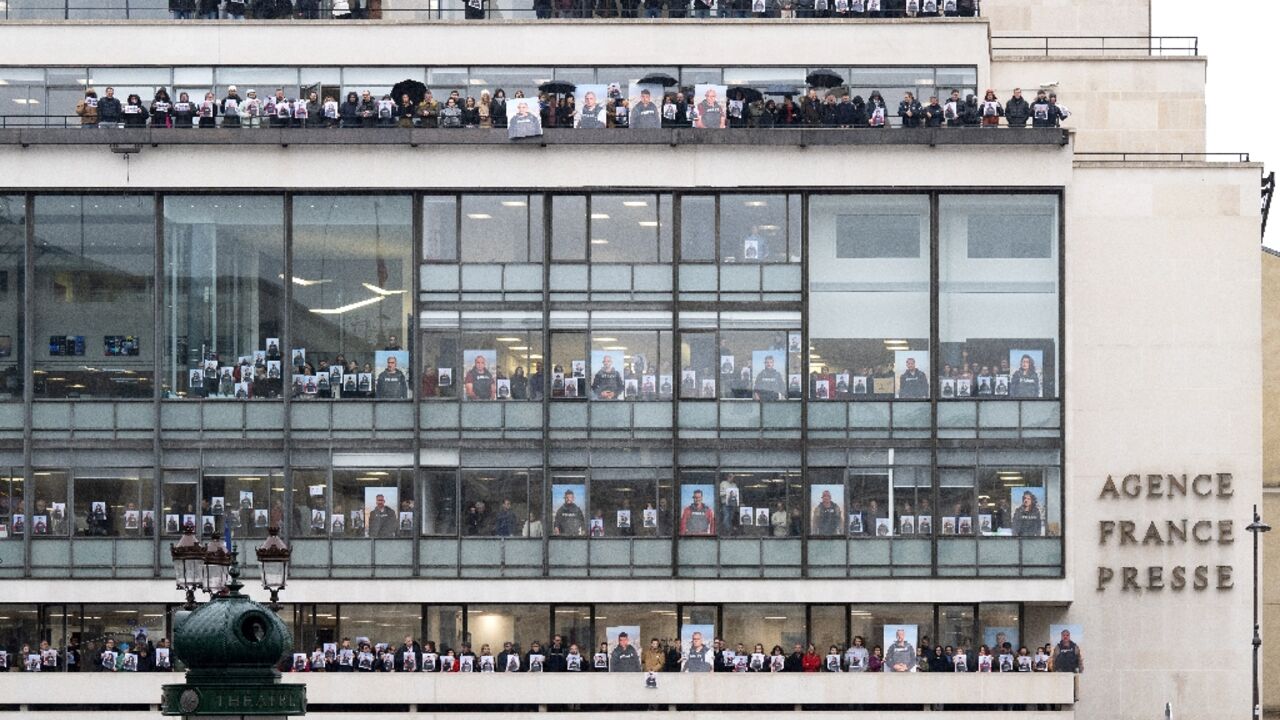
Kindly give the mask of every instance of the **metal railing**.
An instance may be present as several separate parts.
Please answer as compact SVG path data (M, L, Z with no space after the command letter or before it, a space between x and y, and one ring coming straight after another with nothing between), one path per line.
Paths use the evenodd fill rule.
M762 11L754 0L479 0L479 8L470 7L467 0L348 0L335 9L335 0L244 0L235 4L221 0L181 0L175 4L190 8L175 15L168 0L0 0L0 20L237 20L252 19L283 20L317 20L340 19L400 21L459 20L612 19L769 19L811 19L906 18L905 10L857 14L815 9L819 2L833 9L836 0L765 0ZM917 15L922 21L954 16L974 17L980 14L978 0L974 0L957 13Z
M993 57L1006 56L1050 56L1055 55L1126 56L1198 57L1198 37L1192 36L991 36L991 52Z
M1261 186L1262 220L1261 224L1262 234L1264 238L1269 214L1276 189L1276 179L1275 172L1273 171L1263 177Z
M1077 152L1074 157L1074 161L1087 162L1111 162L1118 163L1141 162L1208 162L1245 163L1250 162L1250 153L1202 152Z

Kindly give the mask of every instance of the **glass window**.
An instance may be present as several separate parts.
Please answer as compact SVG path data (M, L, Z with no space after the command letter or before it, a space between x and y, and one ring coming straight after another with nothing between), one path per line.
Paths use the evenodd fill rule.
M809 394L813 401L928 397L930 313L929 202L927 196L812 195L809 206ZM908 371L908 361L913 361L915 372Z
M411 397L412 380L406 333L411 316L412 262L411 205L409 196L299 196L294 199L292 350L289 357L293 394L301 399L319 398L323 383L300 380L302 376L324 375L331 366L345 365L340 397L403 399ZM345 379L348 373L357 376L354 383Z
M720 511L719 522L720 534L724 536L769 537L799 537L803 523L802 511L803 503L799 471L726 471L721 473L717 493Z
M586 196L568 195L557 195L552 198L552 259L556 261L586 260L587 202ZM593 235L592 244L596 243Z
M594 263L643 263L670 262L671 250L670 195L643 195L625 196L596 194L591 197L590 233L591 239L591 258ZM660 204L665 212L665 221L660 220Z
M848 646L847 623L849 617L845 605L814 605L809 607L809 637L818 649L819 653L825 655L831 646L835 646L843 650Z
M97 643L97 649L100 654L106 639L113 639L118 643L133 644L138 629L146 629L149 642L160 640L165 631L165 607L161 605L142 604L138 605L100 605L84 604L82 608L82 637ZM87 647L82 650L82 660L86 664L85 670L96 667L95 654Z
M333 501L330 518L330 534L336 537L394 538L412 536L414 525L414 494L411 471L394 469L333 469Z
M1021 627L1020 606L1016 603L988 603L979 606L978 611L983 642L993 649L993 654L1000 655L998 649L1006 642L1011 645L1012 654L1017 655L1019 648L1027 644L1027 639L1021 637L1020 631Z
M422 534L430 535L456 536L458 531L457 524L457 472L452 470L425 470L423 474L422 501ZM530 531L529 527L525 526L524 531Z
M717 365L719 372L719 393L722 398L774 401L790 398L799 399L800 367L800 335L798 331L776 330L725 330L720 333L721 342Z
M590 606L565 606L561 605L554 608L554 634L561 636L566 653L571 644L578 644L579 650L586 662L590 662L592 650L588 644L593 636L592 629L592 616Z
M685 262L694 261L710 261L715 259L716 218L716 198L712 196L681 196L681 260Z
M717 379L722 374L723 364L719 362L715 334L711 332L686 332L681 334L681 355L680 359L681 375L679 379L680 397L684 399L714 399L717 395L716 385Z
M508 331L462 332L462 351L460 356L455 352L447 359L442 351L435 352L439 369L461 367L461 377L445 379L452 374L436 372L434 395L438 397L454 397L460 395L467 401L512 401L539 400L543 397L545 386L541 363L543 356L541 331L521 330ZM450 343L444 334L432 334L426 341L427 353L432 354L432 343L437 343L443 351ZM424 379L424 389L429 379Z
M938 643L944 646L961 647L968 649L968 655L976 656L978 642L974 637L975 614L973 605L941 605L938 609Z
M155 535L154 488L151 471L110 471L76 475L74 482L75 501L74 513L76 534L80 536L113 537L151 537ZM38 535L39 517L33 512L33 527ZM57 523L58 508L52 508L51 522ZM42 510L38 499L36 511Z
M420 642L423 629L422 605L418 604L342 604L339 609L339 624L342 636L352 638L363 636L368 637L375 642L388 642L398 647L405 637L411 637ZM313 652L315 647L300 647L295 652Z
M33 470L34 491L34 503L30 516L24 518L24 525L31 528L33 536L57 535L65 537L73 526L72 514L74 510L67 502L70 473L62 470ZM14 516L14 533L21 536L17 514ZM65 518L60 524L57 519L60 514ZM43 517L44 530L40 529Z
M676 527L682 536L715 536L722 522L718 522L716 500L718 496L716 484L716 472L709 470L683 470L681 474L680 495L677 507Z
M849 533L851 537L887 537L892 535L892 523L889 510L890 499L889 488L891 473L886 470L857 468L849 471L849 484L850 506L848 513Z
M532 642L546 643L549 633L549 607L545 605L468 605L467 610L467 630L473 653L479 656L484 645L488 645L492 655L497 656L503 649L504 643L511 642L526 653Z
M554 398L575 399L587 399L591 380L587 377L588 359L586 347L587 332L552 332L551 337L551 350L552 364L550 397Z
M162 516L160 520L163 535L175 536L181 534L188 524L194 530L199 528L196 510L197 497L198 475L195 471L165 471L163 475L162 492Z
M675 605L649 604L596 604L595 610L596 643L605 642L611 637L616 637L616 632L610 633L612 628L625 629L629 633L631 644L641 649L648 648L652 639L656 639L661 643L669 643L676 637L677 613ZM639 635L634 634L630 628L639 628Z
M943 195L940 199L939 315L943 376L949 367L955 380L957 397L965 397L960 385L967 380L973 397L1057 398L1057 365L1059 313L1058 198L1052 195ZM939 391L946 399L945 383Z
M799 246L788 249L789 230L788 195L721 195L720 200L720 258L722 263L782 263L799 260ZM800 199L797 195L789 198L798 204Z
M592 333L589 389L593 400L669 400L671 396L671 359L672 333L668 331L649 331L619 332L612 329L598 329Z
M462 195L461 236L461 257L463 263L537 263L542 261L542 195Z
M463 536L526 537L526 522L528 518L541 516L542 476L540 471L520 470L462 470Z
M736 651L736 645L740 643L744 645L747 652L751 652L757 642L762 644L767 655L774 645L779 645L788 651L795 643L808 644L809 638L806 629L805 606L797 604L780 604L760 605L735 603L723 605L722 614L722 629L719 635L725 642L727 647Z
M659 488L659 475L668 475L669 471L641 468L628 469L600 468L593 471L591 493L592 537L657 537L664 530L669 530L669 525L661 521L659 507L669 508L669 500L659 503L659 493L669 493L669 486Z
M280 377L268 379L267 362L279 364L284 302L283 199L278 197L244 196L169 196L164 201L166 277L164 311L166 328L163 388L167 397L280 397Z
M283 527L284 515L284 486L282 472L246 470L240 471L209 470L204 473L202 486L202 525L208 516L212 516L216 533L222 534L229 526L236 537L266 537L269 527Z
M974 535L974 470L970 468L939 468L939 522L938 535Z
M457 213L458 205L457 198L453 196L423 196L423 256L424 260L455 261L458 255L458 222ZM485 244L477 243L476 250L484 252Z
M23 395L23 337L22 324L23 293L25 285L25 199L21 196L0 196L0 255L3 259L0 263L0 400L21 400Z
M575 538L586 537L589 529L586 513L590 506L588 497L585 473L572 471L561 471L553 474L549 490L550 502L549 512L550 524L550 535L554 537Z
M1004 466L978 468L978 532L987 536L1037 537L1058 534L1056 496L1050 494L1046 481L1046 472L1044 468Z
M293 492L293 517L291 523L293 536L325 536L330 528L328 472L324 470L302 469L294 469L292 478ZM344 517L341 523L341 530L345 531L348 518Z
M442 654L449 648L458 648L463 637L464 629L464 613L461 606L430 606L427 610L427 621L425 637L436 643L438 651Z
M850 622L851 634L855 639L861 637L867 648L886 647L885 625L914 625L917 629L917 643L933 635L933 606L925 604L889 604L885 605L855 605L850 608ZM887 642L893 642L892 636Z
M153 373L153 302L155 243L153 196L42 196L35 198L35 275L34 336L40 349L35 360L35 395L44 398L151 398Z
M15 515L25 515L24 488L24 479L22 475L23 468L0 467L0 520L9 530L9 537L16 539L22 538L15 528ZM25 517L22 522L25 526Z

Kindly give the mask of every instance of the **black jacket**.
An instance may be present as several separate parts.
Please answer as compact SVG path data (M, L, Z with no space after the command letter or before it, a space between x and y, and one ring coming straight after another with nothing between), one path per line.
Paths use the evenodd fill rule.
M899 103L898 114L902 121L902 127L909 128L920 127L921 123L922 107L918 101L912 100L909 104L905 99ZM906 113L911 112L910 118Z
M796 652L787 656L784 662L784 672L803 672L803 654Z
M942 127L944 118L944 109L942 105L930 105L923 106L922 111L924 118L924 126L932 128Z
M1028 103L1024 98L1018 97L1011 97L1004 105L1005 116L1009 127L1025 127L1027 121L1030 115L1030 107Z
M339 107L339 116L343 127L348 128L359 127L361 123L360 116L360 107L359 102L344 101Z
M98 110L100 122L110 122L117 123L121 121L122 106L118 98L112 97L102 97L98 103Z
M558 646L553 645L544 649L546 660L544 670L547 672L565 672L567 669L567 662L566 658L567 648L562 645Z

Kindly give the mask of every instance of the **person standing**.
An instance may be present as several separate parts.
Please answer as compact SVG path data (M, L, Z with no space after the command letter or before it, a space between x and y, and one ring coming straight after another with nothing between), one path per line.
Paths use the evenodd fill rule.
M1022 96L1022 92L1020 88L1015 88L1012 96L1005 104L1004 108L1007 125L1012 128L1025 128L1030 115L1030 108L1027 102Z
M903 128L916 128L920 127L923 109L911 92L905 92L904 99L900 102L898 113Z
M82 128L94 128L98 127L99 121L99 101L96 91L91 87L86 89L84 97L77 104L76 109L76 113L81 119L81 124Z
M997 128L999 125L999 118L1004 115L1004 109L998 100L993 89L987 89L983 99L979 104L982 128Z
M105 96L98 101L97 107L99 119L99 128L116 128L120 126L122 113L122 106L119 100L114 95L115 91L113 87L106 87Z
M666 663L666 654L663 650L659 639L655 637L651 639L649 646L642 652L641 665L644 672L658 672L664 670Z
M398 528L397 518L394 510L386 505L384 494L378 494L375 498L375 507L369 512L368 525L368 536L374 538L388 538L396 536Z

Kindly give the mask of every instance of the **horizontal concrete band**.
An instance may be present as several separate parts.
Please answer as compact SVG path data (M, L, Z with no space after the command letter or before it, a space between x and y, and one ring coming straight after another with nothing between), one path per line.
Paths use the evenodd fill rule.
M643 673L435 674L419 673L299 674L284 674L284 683L306 683L308 705L437 704L460 706L502 703L535 705L576 704L633 705L639 704L682 705L807 705L1006 704L1073 704L1075 675L1056 673L837 673L701 674L657 673L657 689L646 688ZM0 696L6 704L53 705L86 702L151 705L158 702L162 685L184 682L181 673L12 673L0 674Z
M588 713L578 712L505 712L501 713L456 711L433 712L435 705L419 705L417 709L404 712L380 712L373 716L380 720L493 720L496 716L503 720L582 720ZM725 720L724 710L687 710L661 709L640 711L628 710L608 713L605 717L611 720L662 720L668 718L683 720ZM782 718L800 720L849 720L850 711L777 710L763 711L735 711L732 716L736 720L778 720ZM1074 720L1076 713L1071 707L1055 711L1027 711L1020 705L1011 705L1011 712L983 711L983 716L1015 717L1019 720ZM39 720L100 720L103 713L92 711L41 711ZM905 711L896 708L892 710L863 710L856 713L857 720L901 720ZM976 711L966 710L930 711L926 720L973 720ZM155 720L158 716L156 712L111 710L110 720ZM354 720L352 711L309 711L305 720ZM0 712L0 720L29 720L30 714L26 712ZM225 720L241 720L238 715ZM257 720L276 720L268 716Z
M257 128L178 129L24 128L0 130L0 145L436 145L748 145L752 146L911 145L1020 145L1067 146L1070 131L1060 128L989 129L973 128L857 129L824 128L802 129L787 128L704 130L690 128L641 130L623 129L588 131L565 128L547 129L542 137L509 140L504 129L317 128L299 129Z

